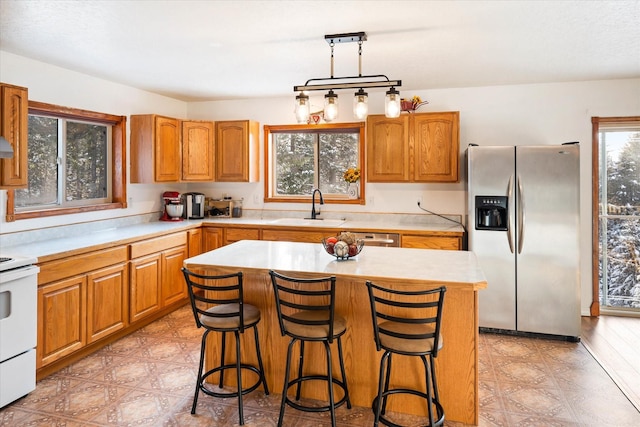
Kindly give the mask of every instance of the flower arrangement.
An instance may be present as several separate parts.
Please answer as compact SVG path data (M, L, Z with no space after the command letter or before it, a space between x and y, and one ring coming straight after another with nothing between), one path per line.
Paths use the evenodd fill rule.
M353 183L357 182L360 178L360 168L354 167L353 167L346 170L343 175L344 180L349 183Z
M403 111L407 111L409 112L417 110L420 106L427 104L428 104L428 101L422 101L422 99L418 96L414 95L411 99L408 100L404 98L401 98L401 110Z

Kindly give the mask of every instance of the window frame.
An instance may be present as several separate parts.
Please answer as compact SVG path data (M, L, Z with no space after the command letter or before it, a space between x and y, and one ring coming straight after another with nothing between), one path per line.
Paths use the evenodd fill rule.
M264 137L264 203L309 203L311 199L311 194L303 196L279 197L273 197L269 189L272 187L273 171L274 170L273 163L275 161L272 150L272 140L271 136L272 132L320 132L323 130L333 133L342 130L357 130L359 134L359 159L361 174L359 193L358 199L350 199L346 197L337 197L330 195L323 195L324 204L357 204L364 205L366 200L365 193L364 177L366 176L365 167L365 122L354 122L352 123L341 123L310 125L263 125Z
M16 220L37 218L114 209L123 209L127 207L126 186L126 116L120 116L61 106L29 100L28 114L42 115L74 120L89 121L112 126L112 130L110 175L111 183L111 202L79 206L41 209L17 212L15 205L15 190L7 190L7 209L6 222L12 222Z

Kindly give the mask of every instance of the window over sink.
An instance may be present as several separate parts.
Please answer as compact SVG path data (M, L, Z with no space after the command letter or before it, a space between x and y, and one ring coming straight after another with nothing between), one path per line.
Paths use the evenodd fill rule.
M361 178L357 183L359 190L357 198L349 198L348 190L349 184L344 177L344 173L351 168L358 168L361 172L360 176L365 176L362 170L364 163L364 122L315 125L296 125L264 126L266 202L309 202L313 190L317 188L322 192L325 203L341 203L364 204L364 186Z

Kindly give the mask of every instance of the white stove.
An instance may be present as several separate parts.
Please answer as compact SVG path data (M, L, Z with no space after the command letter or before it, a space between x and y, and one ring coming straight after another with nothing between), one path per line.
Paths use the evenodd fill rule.
M0 349L0 408L5 406L35 389L36 367L37 319L37 275L40 267L33 265L38 260L34 257L17 256L11 257L0 254L0 340L1 344Z
M0 272L1 272L18 268L34 264L37 262L37 258L33 257L19 256L11 256L0 253Z

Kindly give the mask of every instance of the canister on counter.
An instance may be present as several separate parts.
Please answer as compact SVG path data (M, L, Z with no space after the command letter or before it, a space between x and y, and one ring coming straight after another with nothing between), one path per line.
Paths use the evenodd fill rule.
M242 209L243 199L239 199L241 200L234 200L231 205L230 203L231 216L235 218L238 218L242 216Z

